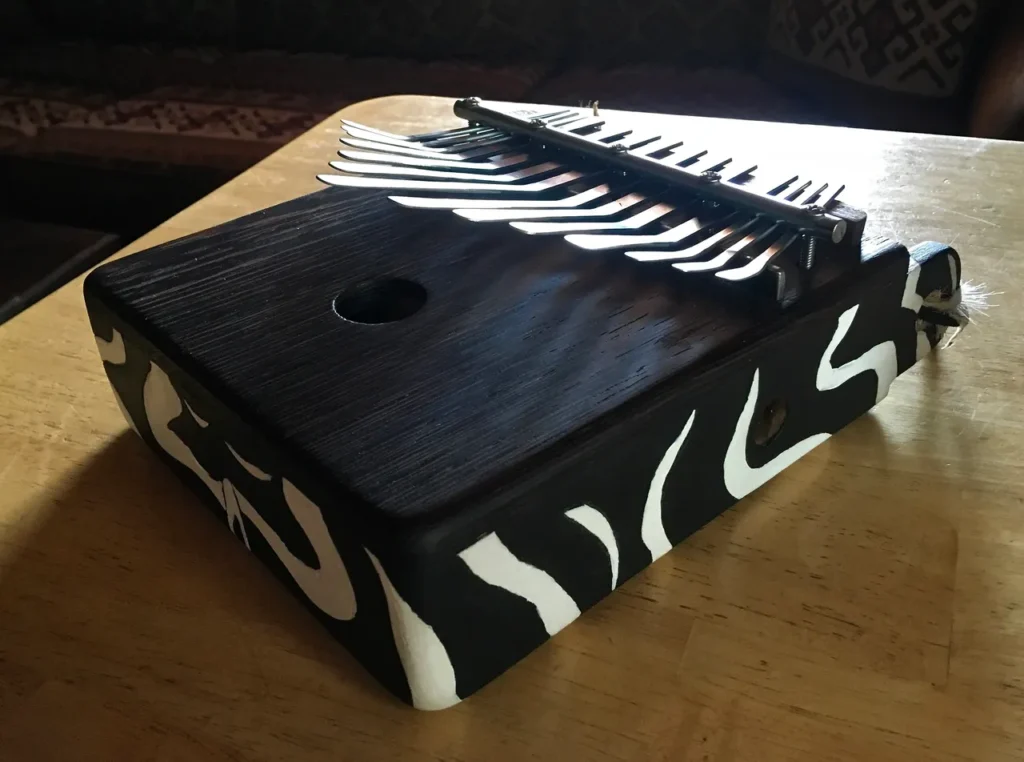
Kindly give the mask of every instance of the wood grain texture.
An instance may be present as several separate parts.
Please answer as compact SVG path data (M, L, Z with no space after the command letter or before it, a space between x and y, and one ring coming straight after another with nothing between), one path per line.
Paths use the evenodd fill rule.
M927 239L951 242L962 253L966 278L989 283L997 305L952 347L904 376L874 413L862 419L673 551L478 695L442 715L417 713L386 697L131 435L110 395L85 316L80 279L0 327L0 760L48 759L71 748L74 760L108 759L129 747L140 760L410 759L787 760L1019 759L1024 752L1024 573L1024 497L1021 339L1013 306L1024 268L1015 254L1024 231L1018 187L1024 148L1012 143L693 119L694 140L710 135L785 165L819 163L851 184L849 203L867 209L874 229L909 243ZM333 118L134 244L135 251L317 189L316 175L337 150ZM344 116L397 132L425 131L455 124L449 99L398 97L351 106Z

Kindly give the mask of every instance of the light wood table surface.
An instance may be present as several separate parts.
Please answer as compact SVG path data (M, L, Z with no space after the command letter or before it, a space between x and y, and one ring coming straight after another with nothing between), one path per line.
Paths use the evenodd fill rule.
M849 200L866 207L878 228L906 242L951 241L963 255L966 277L989 284L995 305L950 348L901 377L879 407L674 550L477 695L444 713L421 713L399 704L376 685L128 430L109 391L84 310L79 279L0 327L0 759L22 762L76 761L451 760L1005 760L1024 758L1024 385L1021 292L1024 288L1024 144L692 119L694 143L709 135L775 166L810 162L851 183ZM338 124L332 118L132 245L135 251L320 188L315 178L337 151ZM398 133L454 126L450 98L394 97L353 106L341 115Z

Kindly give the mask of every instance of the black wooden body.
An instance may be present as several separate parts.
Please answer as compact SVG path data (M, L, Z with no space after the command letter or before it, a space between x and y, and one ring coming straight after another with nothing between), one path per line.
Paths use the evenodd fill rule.
M661 268L576 249L559 238L533 238L443 213L402 209L377 192L329 189L100 267L85 282L86 303L112 387L135 430L390 691L419 708L444 708L478 690L634 574L814 446L871 408L927 345L919 331L920 297L959 277L956 254L940 246L920 250L915 263L903 247L883 241L865 250L861 267L822 283L787 312L748 309L702 280L680 278ZM396 278L422 284L429 296L421 309L403 320L375 325L354 324L336 315L333 300L365 283ZM758 445L758 425L769 402L787 410L778 436Z

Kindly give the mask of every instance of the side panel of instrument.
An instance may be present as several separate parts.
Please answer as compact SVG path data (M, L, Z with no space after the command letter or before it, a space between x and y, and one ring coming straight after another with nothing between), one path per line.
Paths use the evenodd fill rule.
M403 701L427 708L441 708L457 701L453 688L447 695L413 696L392 630L393 603L386 572L353 533L337 525L338 503L346 499L344 492L297 470L291 458L270 446L260 432L243 422L107 306L87 285L86 304L100 356L115 399L131 428L233 533L385 688Z
M795 324L792 330L755 345L712 368L685 388L675 389L584 440L542 472L507 486L502 493L406 540L365 539L341 523L338 503L348 498L343 487L303 471L174 364L94 293L85 297L101 357L117 401L135 431L234 533L389 691L419 709L442 709L479 690L699 528L771 479L883 399L894 379L913 365L928 343L917 330L921 300L951 267L939 250L907 273L909 259L904 251L836 303Z

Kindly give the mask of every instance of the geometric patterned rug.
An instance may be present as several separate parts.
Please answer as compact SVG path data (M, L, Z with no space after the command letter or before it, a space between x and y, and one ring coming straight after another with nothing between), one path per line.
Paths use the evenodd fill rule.
M959 88L984 3L980 0L773 0L769 47L778 53L858 82L899 92L931 97L953 96Z

